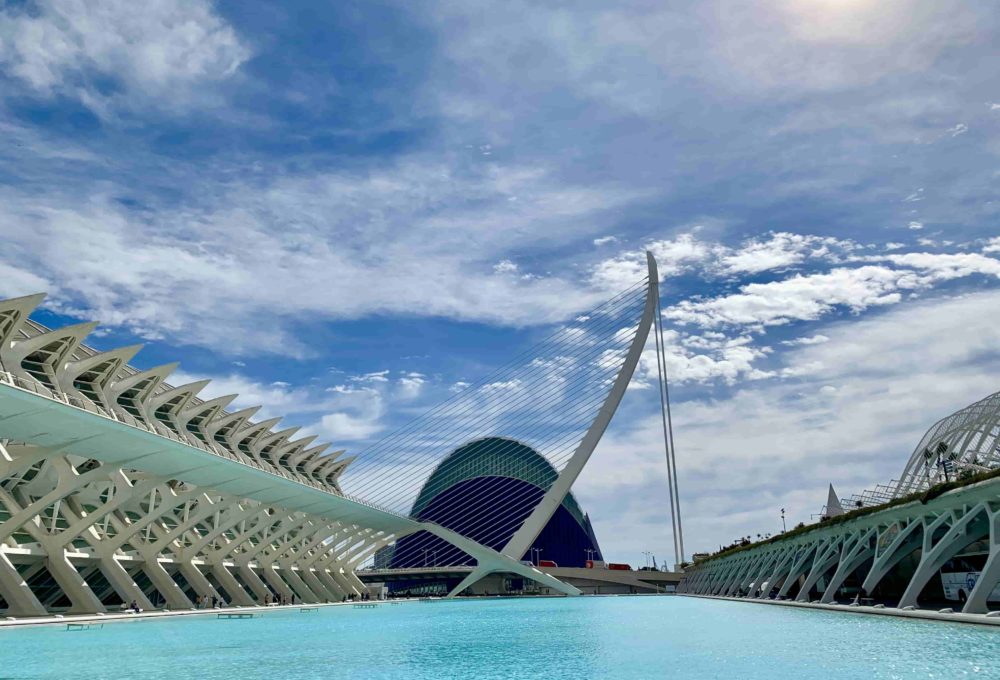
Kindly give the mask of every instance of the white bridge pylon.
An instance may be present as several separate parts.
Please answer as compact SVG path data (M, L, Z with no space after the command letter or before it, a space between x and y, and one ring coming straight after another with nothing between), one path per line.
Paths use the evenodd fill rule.
M502 555L513 560L519 560L533 543L561 504L592 455L617 410L640 359L657 310L658 296L658 275L656 263L651 253L647 252L647 286L645 302L635 335L608 393L595 418L583 436L571 457L555 481L525 521L500 551ZM485 576L505 569L503 563L493 560L480 563L449 595L453 597Z

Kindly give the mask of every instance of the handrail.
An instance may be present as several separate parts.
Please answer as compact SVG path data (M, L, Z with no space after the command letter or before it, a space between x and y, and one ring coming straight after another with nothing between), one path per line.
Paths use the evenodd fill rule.
M433 566L421 566L401 568L386 568L364 567L355 571L370 574L374 572L381 573L396 573L420 571L425 572L443 572L454 571L457 569L465 569L472 571L475 567L471 565L437 565Z

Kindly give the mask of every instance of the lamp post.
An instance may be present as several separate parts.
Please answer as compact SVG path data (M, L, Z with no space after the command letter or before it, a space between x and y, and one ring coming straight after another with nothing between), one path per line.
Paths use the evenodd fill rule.
M783 534L786 530L785 513L785 509L781 507L781 516L783 528Z

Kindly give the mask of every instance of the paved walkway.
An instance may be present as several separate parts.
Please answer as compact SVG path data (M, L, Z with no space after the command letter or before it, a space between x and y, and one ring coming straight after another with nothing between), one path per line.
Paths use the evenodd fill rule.
M882 608L873 606L812 603L784 600L753 599L679 593L680 596L736 602L804 608L860 614L900 617L949 622L967 623L983 625L1000 626L1000 612L991 612L991 614L965 614L958 612L949 613L940 611L919 609L909 610L888 607Z
M173 617L200 616L215 616L221 613L244 614L263 614L281 611L295 611L320 607L352 606L363 602L357 601L315 604L276 605L247 607L230 607L214 609L166 610L145 611L140 613L122 612L99 614L74 615L70 614L39 617L7 618L0 621L0 629L29 626L50 625L63 625L71 623L102 623L121 622ZM383 606L392 603L399 603L406 600L370 600L362 603Z

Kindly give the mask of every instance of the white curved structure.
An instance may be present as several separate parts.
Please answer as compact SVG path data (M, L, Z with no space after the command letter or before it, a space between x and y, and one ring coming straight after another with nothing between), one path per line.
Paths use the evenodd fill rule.
M1000 467L1000 391L986 397L940 420L929 429L918 444L903 470L896 491L897 497L943 482L978 473L987 472Z
M994 474L1000 463L1000 392L989 396L938 421L924 434L893 493L886 493L877 506L859 502L851 513L704 560L688 569L679 591L695 594L757 599L770 598L829 603L853 601L866 594L901 608L919 606L921 597L948 561L968 550L987 557L981 572L970 574L959 595L963 613L987 613L990 595L1000 584L1000 478ZM945 481L966 483L959 485L931 487ZM891 581L898 592L888 590Z
M363 589L353 570L378 548L402 536L419 531L430 532L477 559L477 574L504 571L533 579L558 592L578 595L578 590L519 561L518 546L533 539L576 478L610 420L637 363L653 317L656 289L653 259L646 303L630 350L621 357L617 376L595 421L582 436L573 457L543 501L504 551L493 550L446 528L414 519L342 492L340 480L355 458L316 443L314 436L296 438L296 428L275 429L281 419L253 420L257 408L226 411L235 394L203 401L198 396L207 380L174 387L166 382L176 363L140 372L127 364L140 347L98 352L83 344L92 322L50 331L27 317L43 298L42 294L0 302L0 611L9 616L38 616L55 611L98 612L135 600L141 607L188 608L205 595L243 606L262 602L270 595L310 602L337 600Z

